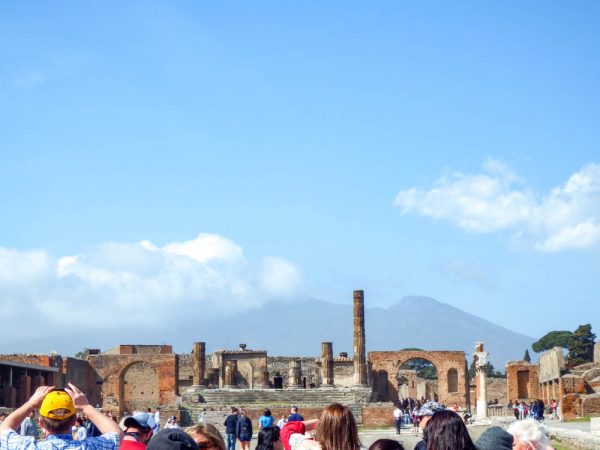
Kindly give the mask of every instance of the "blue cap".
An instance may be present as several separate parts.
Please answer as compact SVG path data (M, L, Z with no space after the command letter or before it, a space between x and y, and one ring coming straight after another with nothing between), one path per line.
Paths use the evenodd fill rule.
M124 422L124 426L127 427L132 426L142 428L152 428L152 426L148 423L151 419L149 413L142 412L138 412L131 416L126 418Z

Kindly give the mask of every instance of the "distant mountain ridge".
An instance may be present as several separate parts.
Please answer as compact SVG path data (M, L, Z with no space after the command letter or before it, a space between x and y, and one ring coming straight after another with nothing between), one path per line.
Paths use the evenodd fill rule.
M410 296L387 308L365 308L366 343L367 351L391 351L411 347L421 348L425 350L464 350L470 363L476 341L483 341L490 360L497 370L504 371L504 364L510 360L521 359L526 349L530 348L535 339L515 332L449 305L428 297ZM195 331L195 338L207 341L207 350L211 351L221 348L237 348L238 343L246 343L249 348L267 350L270 356L296 355L307 356L319 356L321 341L333 341L334 354L344 351L352 356L353 344L353 316L351 304L337 304L315 299L309 299L300 303L270 303L258 308L231 317L201 321L198 325L200 330Z

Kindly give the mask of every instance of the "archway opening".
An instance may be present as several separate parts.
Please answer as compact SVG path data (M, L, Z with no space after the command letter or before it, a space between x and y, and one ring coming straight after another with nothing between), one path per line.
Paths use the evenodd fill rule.
M402 363L397 372L396 377L398 384L398 396L400 401L409 400L414 400L422 403L426 401L438 401L438 371L434 364L430 361L423 358L413 358Z

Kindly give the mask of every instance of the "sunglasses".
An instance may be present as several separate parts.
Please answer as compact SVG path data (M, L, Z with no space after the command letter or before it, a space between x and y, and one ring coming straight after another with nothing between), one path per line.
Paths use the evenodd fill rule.
M199 441L201 442L196 442L199 448L202 449L209 448L213 446L213 445L211 442L207 441Z

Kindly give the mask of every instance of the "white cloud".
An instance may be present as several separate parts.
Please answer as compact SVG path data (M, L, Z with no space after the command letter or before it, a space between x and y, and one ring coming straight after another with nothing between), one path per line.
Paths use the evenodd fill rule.
M509 230L520 236L526 236L533 240L533 247L541 251L553 252L562 250L588 248L600 243L599 225L600 221L600 165L592 163L585 166L569 178L566 183L553 189L547 195L535 195L515 172L502 162L490 159L484 163L484 173L472 174L454 173L440 177L431 189L410 188L399 192L394 203L402 209L403 213L416 213L436 219L449 221L466 230L482 233Z
M24 251L0 248L0 296L3 306L3 336L18 336L25 325L29 338L52 336L67 323L69 332L76 333L114 332L123 327L130 329L164 329L166 324L188 326L201 315L205 317L219 313L241 312L272 299L284 300L295 298L301 288L301 277L295 265L281 258L265 257L257 261L250 261L246 259L240 246L218 235L200 234L196 239L159 246L147 241L136 243L103 243L81 254L53 257L44 251ZM45 326L31 326L35 322Z

